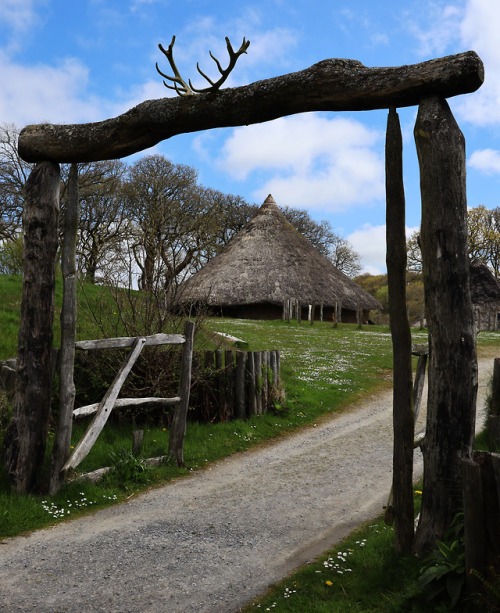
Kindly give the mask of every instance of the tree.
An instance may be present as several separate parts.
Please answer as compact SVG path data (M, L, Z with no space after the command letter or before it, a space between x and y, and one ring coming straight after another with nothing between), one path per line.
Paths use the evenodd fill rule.
M78 270L90 284L96 282L98 273L103 274L118 264L117 259L122 250L129 226L125 213L123 198L122 182L126 167L123 162L115 160L79 165L79 227L77 248ZM64 222L65 210L65 199L63 195L62 216Z
M198 188L196 170L189 166L173 164L161 155L151 155L143 158L129 168L124 181L124 193L126 210L133 229L131 248L135 261L140 270L139 279L139 287L147 292L159 287L168 289L188 267L201 249L205 223L204 215L207 211L203 197L203 191Z
M5 124L0 127L0 240L14 240L20 233L26 181L33 165L22 160L18 153L17 146L19 134L19 129L13 124Z
M497 279L500 277L500 208L489 210L485 206L481 205L468 211L468 251L469 257L472 261L477 258L483 261L491 270Z

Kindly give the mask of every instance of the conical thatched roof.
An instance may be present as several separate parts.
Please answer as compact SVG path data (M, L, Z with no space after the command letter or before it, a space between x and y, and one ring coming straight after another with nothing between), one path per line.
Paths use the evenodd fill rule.
M323 302L325 306L334 306L336 301L342 301L342 308L355 310L359 308L366 310L380 308L378 301L340 271L290 224L277 206L273 198L269 195L254 218L238 233L222 251L187 281L182 293L182 303L203 302L212 306L230 306L259 304L263 303L281 305L285 299L292 298L304 303Z
M479 304L487 302L500 302L500 284L485 263L478 259L470 263L470 278L471 296L473 304Z

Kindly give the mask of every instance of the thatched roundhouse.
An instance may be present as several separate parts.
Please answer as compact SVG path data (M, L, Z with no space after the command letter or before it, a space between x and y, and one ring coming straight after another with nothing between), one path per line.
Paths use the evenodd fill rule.
M494 330L498 329L498 314L500 311L500 284L487 266L481 260L477 259L470 264L470 277L471 297L473 306L474 320L477 330Z
M323 304L323 317L331 320L337 303L343 322L356 322L356 311L362 311L363 321L368 321L370 310L380 308L378 301L340 271L289 223L277 206L273 198L269 195L254 218L238 233L222 251L187 281L182 289L181 300L184 305L207 304L214 314L242 318L277 319L282 317L283 304L286 299L298 300L301 305L302 317L307 318L310 303ZM318 308L316 317L320 317Z

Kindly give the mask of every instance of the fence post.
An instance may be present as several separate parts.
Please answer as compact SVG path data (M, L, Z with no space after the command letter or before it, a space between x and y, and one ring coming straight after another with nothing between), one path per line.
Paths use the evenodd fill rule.
M236 360L235 383L235 413L234 415L236 419L244 419L245 415L245 380L246 352L240 351L236 351Z
M247 384L248 388L247 399L248 408L247 413L249 417L257 414L256 388L255 385L255 352L248 352L247 357L246 367L247 379Z
M224 415L224 419L230 420L234 416L234 386L235 382L234 373L234 356L235 354L233 350L225 350L225 392Z
M142 455L143 445L143 440L144 430L134 430L132 433L132 453L134 457L139 457Z
M174 457L178 466L183 466L184 462L183 455L183 447L186 429L187 412L189 404L191 380L192 358L194 334L194 330L195 326L194 322L187 321L184 329L185 341L182 354L181 369L181 378L179 388L179 395L181 399L175 411L170 431L168 455Z

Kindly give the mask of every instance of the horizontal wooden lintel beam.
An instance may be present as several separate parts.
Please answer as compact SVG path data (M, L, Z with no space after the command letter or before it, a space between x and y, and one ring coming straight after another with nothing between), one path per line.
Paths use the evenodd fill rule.
M26 126L20 133L18 147L20 156L27 162L52 161L61 163L94 161L120 158L139 152L175 135L222 127L240 126L264 122L284 116L313 111L345 111L368 110L418 105L422 97L437 95L446 98L476 91L484 81L483 63L475 52L471 51L412 65L373 68L365 66L358 61L346 59L326 59L304 70L253 83L249 85L196 95L145 101L118 117L95 123L67 125L42 124Z

